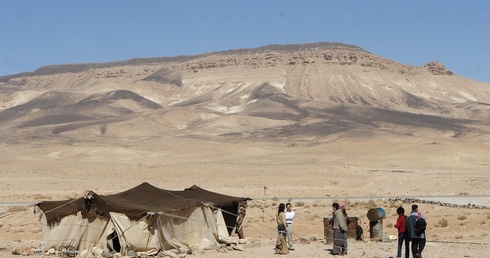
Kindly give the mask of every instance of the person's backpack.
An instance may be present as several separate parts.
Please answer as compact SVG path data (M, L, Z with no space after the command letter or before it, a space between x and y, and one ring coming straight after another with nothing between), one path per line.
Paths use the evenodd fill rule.
M421 213L419 211L418 216L415 222L415 232L420 233L424 233L426 229L427 223L425 219L421 217Z

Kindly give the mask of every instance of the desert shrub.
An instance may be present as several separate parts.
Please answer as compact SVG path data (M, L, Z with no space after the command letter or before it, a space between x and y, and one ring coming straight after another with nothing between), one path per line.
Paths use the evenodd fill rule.
M466 220L467 219L466 215L462 214L458 216L457 219L460 220Z
M376 202L377 201L370 199L372 200L370 200L367 202L365 207L368 208L376 208L378 206Z
M464 237L461 235L457 235L459 236L455 236L455 239L461 239Z
M272 201L274 201L278 202L279 200L279 198L278 197L274 197L273 196Z
M313 202L312 206L315 207L321 207L322 205L323 204L319 201L314 201L316 202Z
M446 218L442 218L436 222L435 227L442 227L444 228L449 226L449 224L448 220L444 219Z
M362 206L361 203L362 202L357 201L349 204L351 205L348 207L352 208L356 208Z
M486 223L485 219L484 221L483 219L481 222L480 220L480 225L485 225Z
M301 201L297 201L295 204L295 206L300 207L306 206L305 205L305 203Z
M482 233L481 236L483 238L485 238L489 235L486 233Z

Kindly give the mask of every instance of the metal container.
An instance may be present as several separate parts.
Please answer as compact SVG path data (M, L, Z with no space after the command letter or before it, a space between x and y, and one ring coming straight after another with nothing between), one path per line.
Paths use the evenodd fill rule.
M381 219L384 219L386 215L386 214L384 210L385 209L379 208L368 209L367 216L368 218L371 222L375 222Z

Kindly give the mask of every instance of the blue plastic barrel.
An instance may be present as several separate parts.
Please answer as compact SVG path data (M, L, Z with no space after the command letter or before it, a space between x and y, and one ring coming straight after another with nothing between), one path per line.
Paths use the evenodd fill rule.
M380 208L372 208L374 209L370 209L367 213L368 220L369 219L371 222L375 222L381 219L384 219L386 215L386 213L384 209Z
M379 219L384 219L386 215L386 213L384 209L382 208L376 208L376 209L379 213Z

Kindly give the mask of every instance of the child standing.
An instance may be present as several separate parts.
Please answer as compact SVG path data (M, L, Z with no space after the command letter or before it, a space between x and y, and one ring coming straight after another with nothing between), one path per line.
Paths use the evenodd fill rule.
M397 257L401 258L402 248L403 242L405 242L405 258L409 258L409 237L406 230L406 220L407 216L404 215L404 211L405 212L403 207L399 207L398 209L397 207L397 214L399 215L396 222L395 226L398 230L398 242Z

